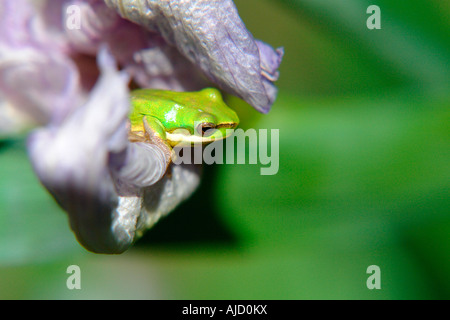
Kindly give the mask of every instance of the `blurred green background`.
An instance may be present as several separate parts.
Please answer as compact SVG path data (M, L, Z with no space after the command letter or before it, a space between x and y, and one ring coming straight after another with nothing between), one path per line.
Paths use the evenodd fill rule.
M450 165L449 123L450 89L449 2L439 0L417 1L311 0L234 0L242 18L253 35L275 47L284 46L285 55L280 71L278 99L269 115L260 115L240 100L229 96L229 103L238 110L244 128L280 129L279 173L272 176L260 176L260 165L218 165L206 167L202 186L195 195L146 234L133 248L119 256L94 255L79 246L69 228L66 217L39 183L29 167L23 136L0 142L0 299L369 299L450 299L450 220L449 209ZM71 263L81 267L81 290L68 290L66 269ZM381 30L368 30L366 8L373 3L381 8ZM377 264L381 270L381 290L368 290L366 268Z

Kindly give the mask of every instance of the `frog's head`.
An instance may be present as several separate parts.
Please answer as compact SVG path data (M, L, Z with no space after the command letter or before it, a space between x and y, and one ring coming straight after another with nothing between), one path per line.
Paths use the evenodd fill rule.
M176 101L177 105L182 106L178 111L177 117L183 120L178 122L183 125L174 130L170 130L166 133L168 142L172 145L182 145L198 143L206 144L215 141L227 138L239 124L239 119L235 111L226 105L222 98L221 93L216 89L209 88L196 92L191 92L181 93L172 99Z

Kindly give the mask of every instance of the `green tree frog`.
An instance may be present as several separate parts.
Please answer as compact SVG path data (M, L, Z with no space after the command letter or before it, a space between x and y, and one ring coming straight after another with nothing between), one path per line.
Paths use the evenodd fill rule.
M149 89L139 89L131 92L131 99L132 109L129 116L130 122L130 141L149 141L159 145L164 144L171 152L173 145L184 146L198 143L206 144L216 140L227 138L233 131L228 129L235 129L240 121L237 114L225 104L219 91L213 88L208 88L195 92L179 92Z

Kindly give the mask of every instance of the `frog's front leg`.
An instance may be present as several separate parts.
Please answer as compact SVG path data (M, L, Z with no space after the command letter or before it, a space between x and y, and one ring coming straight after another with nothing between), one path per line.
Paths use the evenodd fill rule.
M142 122L143 128L148 137L152 142L156 144L163 143L170 147L170 146L167 141L166 133L164 127L158 119L151 116L144 116Z
M166 158L170 159L170 162L168 162L168 166L170 164L173 154L173 150L167 140L165 129L161 123L158 119L150 116L143 116L143 124L146 135L151 143L159 147L165 154Z
M153 144L160 148L164 153L167 160L167 166L171 163L173 150L167 140L166 134L163 126L159 120L151 116L144 116L141 121L132 125L130 130L129 137L130 142L143 142Z

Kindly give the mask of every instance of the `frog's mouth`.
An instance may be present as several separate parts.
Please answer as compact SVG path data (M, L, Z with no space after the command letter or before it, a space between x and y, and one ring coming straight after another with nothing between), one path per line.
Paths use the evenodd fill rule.
M229 137L234 131L237 125L233 123L226 123L214 127L210 126L204 126L194 131L193 135L189 130L185 129L178 129L171 132L166 132L167 139L172 146L178 145L183 146L195 144L205 144L225 139Z

